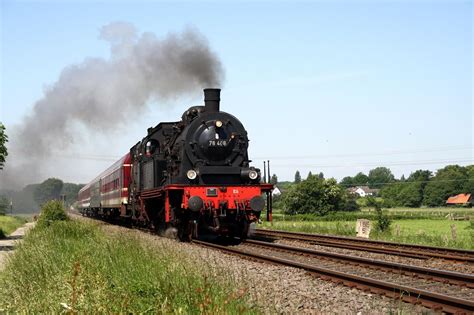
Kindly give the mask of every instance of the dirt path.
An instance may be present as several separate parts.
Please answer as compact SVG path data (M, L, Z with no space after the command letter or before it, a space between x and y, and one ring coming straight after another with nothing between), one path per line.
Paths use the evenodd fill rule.
M4 269L7 259L8 255L12 254L14 250L15 245L22 240L27 231L33 227L36 222L29 222L24 225L16 230L12 233L5 239L0 239L0 271Z

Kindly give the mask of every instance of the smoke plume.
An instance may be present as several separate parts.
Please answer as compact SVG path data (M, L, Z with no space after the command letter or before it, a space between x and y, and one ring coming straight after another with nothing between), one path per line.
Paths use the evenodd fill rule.
M162 40L152 33L138 34L133 25L121 22L116 22L102 27L99 38L109 42L111 54L109 59L97 58L87 58L82 63L66 67L61 73L57 81L44 91L44 96L34 104L32 111L13 132L10 137L10 156L3 172L0 172L2 178L3 186L14 178L21 180L22 174L29 175L30 180L35 169L41 168L41 162L58 150L63 151L79 140L73 127L79 125L98 133L107 132L123 124L128 115L142 111L149 102L176 98L194 93L202 88L220 85L223 75L223 69L219 59L211 50L206 39L196 30L188 29L181 33L170 33ZM22 162L20 156L29 158Z

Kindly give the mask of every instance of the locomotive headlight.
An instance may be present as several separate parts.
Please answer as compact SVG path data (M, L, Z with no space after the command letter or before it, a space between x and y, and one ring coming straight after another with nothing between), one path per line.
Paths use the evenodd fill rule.
M258 176L258 175L257 171L253 170L250 170L248 174L248 175L251 180L255 180Z
M194 170L188 170L187 173L187 178L191 180L197 179L196 178L197 176L197 172Z
M218 120L215 122L216 127L218 128L222 127L223 124L222 121Z

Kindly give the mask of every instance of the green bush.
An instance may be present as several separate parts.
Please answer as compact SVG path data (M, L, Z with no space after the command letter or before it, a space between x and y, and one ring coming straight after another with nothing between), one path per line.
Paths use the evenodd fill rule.
M324 215L332 211L343 209L344 197L345 191L338 185L335 179L327 179L321 178L315 175L311 175L305 180L298 184L294 185L288 190L283 198L283 209L285 214L295 214L314 213L320 215Z
M391 220L389 216L385 213L382 210L381 206L381 202L372 197L368 197L367 202L368 206L370 206L374 207L376 215L376 230L380 232L385 232L389 230L391 224Z
M47 226L51 224L51 222L56 221L64 221L69 220L64 208L62 202L55 200L50 201L43 205L38 221L39 225Z
M360 207L358 203L357 202L357 197L353 194L348 193L344 193L343 196L342 209L339 210L348 211L356 211L360 210Z

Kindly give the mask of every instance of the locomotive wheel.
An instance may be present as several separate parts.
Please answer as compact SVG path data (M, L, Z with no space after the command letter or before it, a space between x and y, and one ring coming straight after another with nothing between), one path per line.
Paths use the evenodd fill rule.
M248 238L249 228L250 224L247 222L240 222L232 231L231 237L237 237L243 240L247 239Z
M242 225L240 233L240 238L243 239L247 239L248 237L249 230L249 226L250 226L248 222L243 222Z
M180 241L186 242L190 242L192 239L193 229L193 225L189 220L185 220L185 221L180 222L178 226L178 237Z

